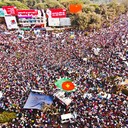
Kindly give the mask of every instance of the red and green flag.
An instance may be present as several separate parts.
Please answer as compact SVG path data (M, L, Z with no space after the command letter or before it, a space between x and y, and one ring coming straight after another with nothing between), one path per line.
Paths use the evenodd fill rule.
M80 4L70 4L69 9L70 13L74 13L74 14L79 12L82 11L82 5Z
M70 92L71 91L75 91L76 90L76 86L75 85L70 78L62 78L58 80L55 82L55 84L56 86L64 91Z

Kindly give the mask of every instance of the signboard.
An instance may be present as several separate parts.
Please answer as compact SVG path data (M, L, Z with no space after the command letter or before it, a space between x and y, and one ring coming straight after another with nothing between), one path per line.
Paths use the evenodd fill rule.
M17 15L17 10L15 6L3 6L2 8L4 11L5 16L6 15L10 15L15 16Z
M0 9L0 17L4 17L5 16L4 11L1 7Z
M47 9L46 13L49 19L50 18L65 18L66 16L66 9Z
M71 21L70 18L60 18L60 26L70 26L71 25Z
M59 18L48 18L48 25L51 26L60 26L60 22Z
M32 10L17 10L17 16L20 18L28 18L37 17L38 15L38 10L30 9Z
M18 29L18 26L15 16L5 16L5 21L8 29Z

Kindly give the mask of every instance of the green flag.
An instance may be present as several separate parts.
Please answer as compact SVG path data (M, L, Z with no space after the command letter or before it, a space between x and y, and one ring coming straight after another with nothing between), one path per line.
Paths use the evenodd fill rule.
M55 82L55 84L58 88L62 89L62 83L65 82L70 81L71 82L73 81L69 78L62 78L58 80Z
M69 78L62 78L58 80L57 79L57 83L56 81L55 84L56 86L64 91L68 92L76 90L76 87L73 82L72 84L72 80Z

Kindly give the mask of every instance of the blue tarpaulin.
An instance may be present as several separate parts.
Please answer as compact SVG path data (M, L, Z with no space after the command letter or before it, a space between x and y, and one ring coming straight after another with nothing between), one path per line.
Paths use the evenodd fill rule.
M53 102L53 97L52 96L48 96L43 94L32 92L30 92L29 96L24 106L25 109L37 109L41 110L44 104L52 104Z

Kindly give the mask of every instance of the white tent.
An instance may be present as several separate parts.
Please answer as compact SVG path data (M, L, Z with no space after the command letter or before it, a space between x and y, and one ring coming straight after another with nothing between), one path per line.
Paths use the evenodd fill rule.
M62 91L58 91L53 95L55 96L62 102L66 104L68 106L72 101L72 99L68 97L65 97L64 93L66 93Z
M66 122L74 123L74 122L77 117L77 115L74 111L73 113L69 113L61 115L61 123L68 123Z

